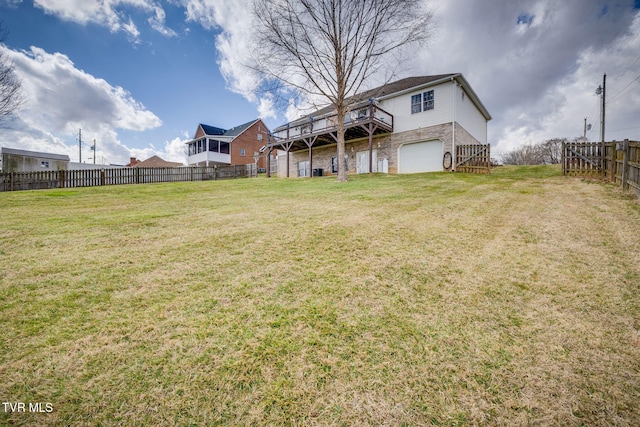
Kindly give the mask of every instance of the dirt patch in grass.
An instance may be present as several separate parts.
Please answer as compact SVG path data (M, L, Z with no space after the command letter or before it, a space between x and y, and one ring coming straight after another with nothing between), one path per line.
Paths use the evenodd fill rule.
M51 402L52 413L6 412L0 406L0 422L18 425L267 425L280 424L309 425L637 425L640 421L637 402L640 397L640 210L637 203L612 186L562 177L554 167L498 169L490 175L432 174L409 176L357 176L345 185L330 179L264 179L65 190L1 193L0 274L0 397L7 402Z

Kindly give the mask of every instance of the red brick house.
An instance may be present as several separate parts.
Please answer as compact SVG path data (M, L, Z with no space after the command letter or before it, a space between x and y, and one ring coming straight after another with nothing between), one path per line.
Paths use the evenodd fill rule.
M192 140L186 142L187 162L189 166L233 165L256 164L259 170L266 168L266 149L268 129L260 118L227 130L203 124L199 124Z

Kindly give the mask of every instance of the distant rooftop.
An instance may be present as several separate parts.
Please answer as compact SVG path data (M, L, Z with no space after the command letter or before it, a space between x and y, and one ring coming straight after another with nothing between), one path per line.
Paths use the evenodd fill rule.
M64 155L49 153L39 152L24 150L2 147L1 146L0 151L3 154L8 154L19 155L27 157L47 158L49 159L65 161L70 161L69 155Z

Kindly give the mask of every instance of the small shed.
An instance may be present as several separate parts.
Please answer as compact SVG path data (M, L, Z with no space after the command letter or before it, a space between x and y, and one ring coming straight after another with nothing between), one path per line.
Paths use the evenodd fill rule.
M0 169L4 172L22 172L67 170L70 159L68 155L63 155L15 149L2 147L0 150Z

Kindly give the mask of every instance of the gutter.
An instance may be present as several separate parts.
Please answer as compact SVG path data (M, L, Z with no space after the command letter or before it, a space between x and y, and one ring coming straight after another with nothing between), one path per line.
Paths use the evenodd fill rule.
M452 160L452 172L456 170L456 160L455 152L456 154L455 135L456 109L456 90L457 86L455 77L452 76L450 80L452 84L453 109L452 126L452 154L451 152Z

